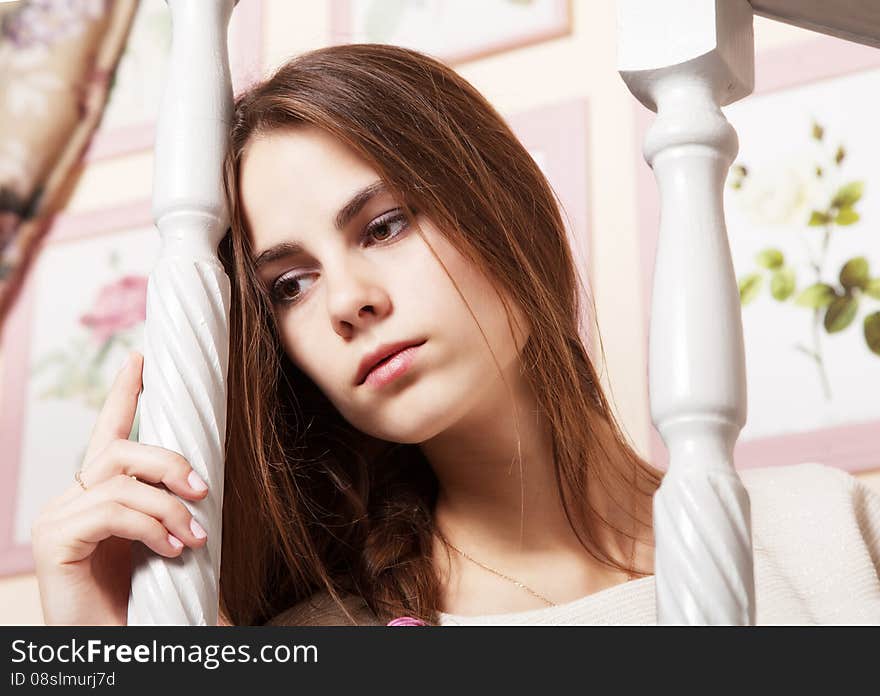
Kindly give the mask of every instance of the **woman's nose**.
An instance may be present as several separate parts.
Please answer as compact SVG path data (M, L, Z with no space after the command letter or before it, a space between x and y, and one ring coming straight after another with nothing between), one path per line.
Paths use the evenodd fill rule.
M329 318L335 331L341 336L348 337L354 329L364 327L390 312L391 304L387 291L375 279L375 274L368 273L365 269L357 270L350 266L338 271L333 278L325 277L325 283Z

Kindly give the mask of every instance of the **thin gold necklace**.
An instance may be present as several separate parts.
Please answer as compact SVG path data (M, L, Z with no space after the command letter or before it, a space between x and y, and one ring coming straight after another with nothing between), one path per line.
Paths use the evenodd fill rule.
M486 570L509 581L528 592L538 599L550 606L557 606L557 604L520 581L493 568L475 559L448 541L444 535L438 530L435 531L444 543L465 558Z
M559 605L540 593L529 587L520 581L493 568L475 559L454 545L437 529L434 530L442 542L462 556L482 568L492 573L509 581L528 592L538 599L550 606L557 606ZM634 565L635 551L635 543L633 543L633 549L630 561L630 566ZM636 578L631 572L627 572L628 581Z

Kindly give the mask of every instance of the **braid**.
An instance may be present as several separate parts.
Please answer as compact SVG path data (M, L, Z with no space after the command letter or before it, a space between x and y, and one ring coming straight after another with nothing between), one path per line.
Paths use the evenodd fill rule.
M424 597L439 597L439 583L433 563L433 509L437 491L436 477L420 449L413 445L394 445L384 456L374 463L368 508L370 524L362 555L362 582L370 588L371 608L378 617L386 621L396 616L409 615L434 623L440 607L424 604Z

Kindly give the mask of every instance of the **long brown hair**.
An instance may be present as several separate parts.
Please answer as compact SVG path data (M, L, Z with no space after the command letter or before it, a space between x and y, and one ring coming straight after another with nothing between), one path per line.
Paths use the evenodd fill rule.
M324 130L354 150L395 190L403 194L408 212L426 214L457 250L483 271L529 317L530 335L519 357L551 428L557 484L568 519L588 553L613 569L645 574L614 555L602 529L633 539L651 539L651 498L661 478L629 445L615 421L581 337L582 287L572 258L559 205L543 174L502 118L473 86L440 62L412 50L380 44L352 44L319 49L294 58L236 100L224 175L232 227L220 250L232 281L226 478L220 590L222 611L235 624L259 624L322 589L341 604L346 594L360 597L380 621L407 614L434 624L440 611L441 585L433 560L433 508L437 493L437 479L418 445L384 442L365 435L346 422L319 389L289 359L281 347L269 300L253 269L247 222L241 210L238 185L241 158L251 138L304 124Z

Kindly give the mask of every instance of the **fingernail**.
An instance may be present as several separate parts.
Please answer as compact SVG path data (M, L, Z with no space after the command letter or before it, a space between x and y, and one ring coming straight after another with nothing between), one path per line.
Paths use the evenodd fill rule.
M192 531L195 537L201 539L206 537L207 533L197 521L192 517L190 525Z
M190 487L197 492L203 492L208 488L205 482L197 474L194 470L190 472L187 480Z
M174 548L178 549L183 548L184 545L182 541L170 534L168 534L168 541Z

